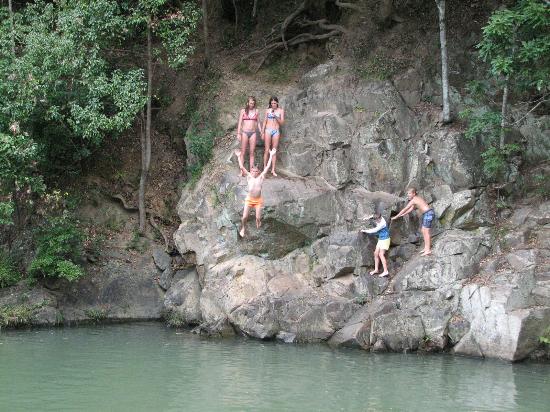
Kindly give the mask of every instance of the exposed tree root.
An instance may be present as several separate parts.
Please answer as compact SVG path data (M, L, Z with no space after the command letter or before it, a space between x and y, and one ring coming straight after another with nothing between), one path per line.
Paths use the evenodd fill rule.
M301 13L306 9L307 0L304 0L293 13L290 14L283 22L281 26L281 35L282 43L286 51L288 49L287 43L285 37L285 32L288 27L293 20Z
M165 249L168 253L170 250L170 243L168 238L163 231L155 221L155 218L159 219L163 224L172 225L176 224L173 221L169 220L150 209L146 209L146 213L149 218L149 222L153 228L159 232L162 237L165 245ZM138 207L130 204L127 201L122 194L115 194L110 197L121 202L124 209L128 211L134 212L138 212Z
M303 0L296 9L281 22L273 26L271 30L264 38L264 46L249 53L242 58L243 61L254 57L257 59L254 71L259 70L271 53L280 49L288 50L290 47L309 42L323 40L336 36L350 33L343 26L335 24L330 24L327 19L311 20L299 15L307 13L310 4L310 0ZM337 0L335 3L338 7L356 10L357 11L364 11L363 8L354 3L343 3ZM303 29L311 28L309 32L307 31L300 33L287 40L286 34L292 25L294 28Z

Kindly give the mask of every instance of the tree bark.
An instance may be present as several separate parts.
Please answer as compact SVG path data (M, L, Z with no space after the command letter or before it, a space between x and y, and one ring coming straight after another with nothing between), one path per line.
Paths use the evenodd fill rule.
M208 67L210 63L210 51L208 41L208 25L207 4L207 0L202 0L202 4L203 24L203 31L205 50L205 67Z
M450 111L449 90L448 69L448 60L446 36L446 29L445 6L445 0L435 0L439 13L440 38L441 54L442 76L442 85L443 107L443 122L448 124L451 120Z
M509 91L509 86L510 76L508 75L505 80L503 92L501 112L501 125L500 130L499 149L503 149L505 144L505 136L507 123L506 118L507 120L507 111Z
M147 100L145 133L143 133L143 128L141 128L141 137L140 135L142 154L142 164L140 180L138 208L139 208L139 230L142 235L145 231L146 219L146 212L145 197L146 187L151 158L151 123L152 87L153 76L152 59L152 45L151 22L151 18L149 15L147 25Z
M238 29L238 9L235 0L232 0L233 5L234 9L235 17L235 25L234 32L235 38L237 37Z
M12 52L15 56L15 25L14 20L13 9L12 0L8 0L8 7L10 19L11 29L11 34Z

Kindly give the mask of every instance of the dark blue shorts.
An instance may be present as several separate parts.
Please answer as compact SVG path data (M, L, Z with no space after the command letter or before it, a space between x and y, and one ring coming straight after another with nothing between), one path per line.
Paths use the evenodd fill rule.
M430 228L432 227L432 223L435 217L435 213L433 209L431 209L427 211L422 215L422 227L426 228Z

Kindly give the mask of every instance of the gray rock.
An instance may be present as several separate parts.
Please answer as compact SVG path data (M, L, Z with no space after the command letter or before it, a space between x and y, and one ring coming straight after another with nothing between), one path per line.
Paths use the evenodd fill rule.
M164 250L157 248L155 249L154 249L152 254L155 264L159 269L159 270L164 271L171 266L171 258Z
M171 267L169 266L164 270L159 278L158 284L165 291L169 289L172 281L173 276L173 272Z
M285 343L292 343L296 342L296 335L297 334L283 331L280 331L276 336L277 339Z
M413 315L405 315L398 313L389 313L375 318L373 322L370 340L373 345L378 341L382 341L387 348L393 351L398 352L413 350L417 350L426 335L421 318Z
M196 271L189 271L184 278L174 283L167 292L164 298L164 311L170 313L170 312L178 314L182 320L187 324L198 324L202 321L202 317L200 307L201 289Z

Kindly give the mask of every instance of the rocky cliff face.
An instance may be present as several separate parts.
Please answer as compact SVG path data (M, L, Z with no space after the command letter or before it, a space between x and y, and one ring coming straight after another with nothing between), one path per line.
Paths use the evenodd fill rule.
M258 230L250 223L247 239L239 239L237 233L246 187L245 179L237 177L236 164L226 162L231 148L223 144L218 145L213 163L195 187L184 191L177 208L182 222L174 241L191 269L170 281L171 273L167 277L165 309L210 333L238 332L261 339L277 338L287 342L327 341L333 345L349 345L371 350L409 351L452 348L457 353L517 360L527 357L537 346L539 337L550 323L550 282L548 276L548 228L550 209L548 204L518 210L511 219L502 246L494 239L503 232L492 225L488 196L480 172L479 148L464 139L460 131L438 125L438 111L427 105L411 108L400 92L411 94L409 82L361 81L344 64L328 63L311 70L281 101L287 113L279 155L280 178L267 178L263 191L265 206L262 227ZM435 251L431 257L418 256L418 218L414 216L396 221L391 225L390 280L369 276L375 240L359 233L362 216L382 209L386 218L405 204L402 195L408 185L416 185L435 210L438 220L433 230Z

